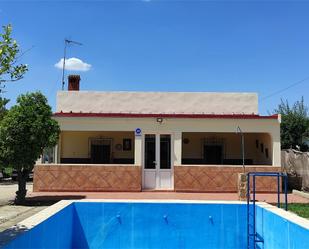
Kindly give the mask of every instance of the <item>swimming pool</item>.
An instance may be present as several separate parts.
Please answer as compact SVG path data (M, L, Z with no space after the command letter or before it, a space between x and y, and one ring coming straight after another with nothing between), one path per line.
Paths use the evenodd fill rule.
M242 248L247 248L247 235L246 204L239 202L233 202L157 201L63 201L50 207L49 209L33 218L25 221L25 226L34 227L20 235L8 244L5 248L132 248L225 248L229 249ZM259 248L270 249L309 248L309 221L288 213L270 205L261 203L257 205L257 232L265 242L257 244Z

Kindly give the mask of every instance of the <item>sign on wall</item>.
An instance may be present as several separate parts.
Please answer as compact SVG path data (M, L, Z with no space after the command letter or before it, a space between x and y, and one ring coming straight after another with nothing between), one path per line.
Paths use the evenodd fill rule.
M142 131L141 128L136 128L135 131L135 136L141 136L142 135Z

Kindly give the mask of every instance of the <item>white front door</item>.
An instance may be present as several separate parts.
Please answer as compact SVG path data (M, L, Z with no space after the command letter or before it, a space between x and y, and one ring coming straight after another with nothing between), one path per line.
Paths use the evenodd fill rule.
M144 152L143 175L143 188L146 189L173 189L173 178L172 155L172 138L171 134L145 134L144 139Z

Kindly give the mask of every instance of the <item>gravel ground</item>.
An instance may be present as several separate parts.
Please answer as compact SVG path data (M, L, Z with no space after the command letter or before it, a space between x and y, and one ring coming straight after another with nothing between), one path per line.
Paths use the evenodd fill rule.
M18 186L16 182L8 181L1 181L0 184L0 206L6 205L10 203L14 200L15 196L15 192L17 191ZM33 184L32 182L28 182L27 184L27 188L28 192L26 193L31 193L32 191Z
M0 239L1 237L1 232L2 232L7 229L27 218L42 210L46 208L46 206L34 206L36 207L28 206L21 206L8 205L0 207Z
M6 244L11 238L13 233L10 228L23 220L29 217L46 208L46 206L21 206L11 205L15 197L15 193L18 187L16 182L8 181L2 181L0 184L0 248ZM27 187L28 193L32 193L32 182L28 182Z
M35 207L27 206L22 206L6 205L0 207L0 249L4 246L17 236L20 232L20 227L16 226L15 225L29 217L37 213L46 208L46 206L33 206Z

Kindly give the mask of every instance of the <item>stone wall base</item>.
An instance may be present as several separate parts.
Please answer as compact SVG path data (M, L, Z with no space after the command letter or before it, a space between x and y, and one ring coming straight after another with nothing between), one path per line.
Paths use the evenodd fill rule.
M46 191L55 192L106 192L110 191L127 192L137 192L142 191L142 170L140 166L130 165L81 165L56 164L52 165L36 165L34 169L34 175L33 192L42 192ZM190 166L174 166L174 190L178 192L238 192L238 174L243 172L242 166L202 166L192 165ZM277 179L274 177L258 177L256 181L256 188L258 192L277 192ZM246 166L246 172L280 172L282 167L268 166Z
M97 165L68 165L64 164L60 165L36 165L34 168L33 192L46 191L63 192L61 191L71 192L110 191L133 191L131 192L141 191L141 167L132 165L131 166Z
M192 166L174 166L174 173L175 191L184 192L238 192L238 174L243 172L242 166L199 166L196 165ZM277 192L277 177L258 177L256 181L256 190L259 192ZM282 167L270 166L246 166L246 172L280 172Z

